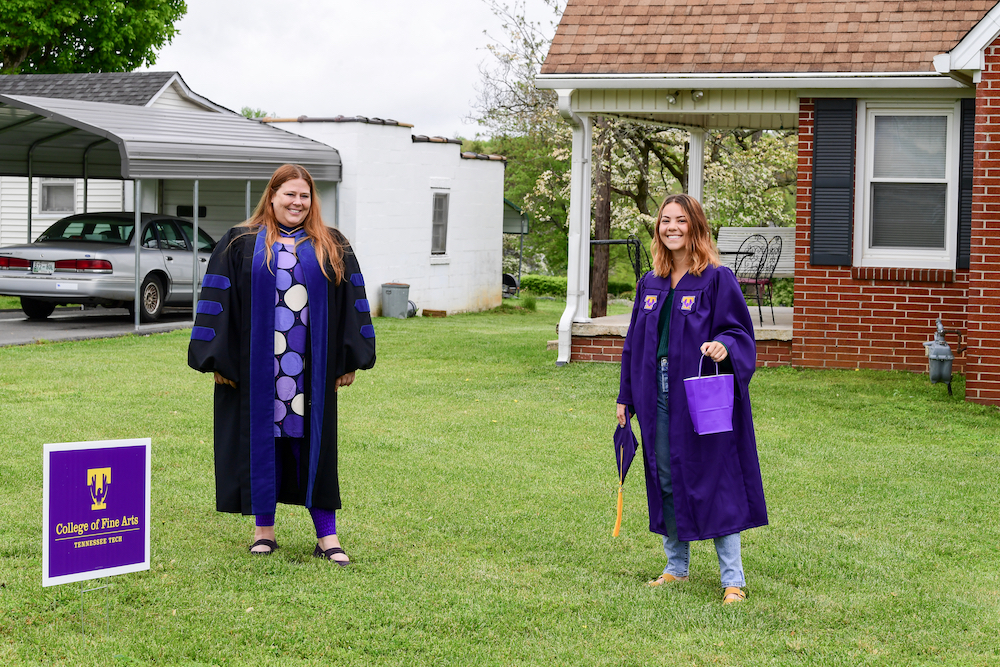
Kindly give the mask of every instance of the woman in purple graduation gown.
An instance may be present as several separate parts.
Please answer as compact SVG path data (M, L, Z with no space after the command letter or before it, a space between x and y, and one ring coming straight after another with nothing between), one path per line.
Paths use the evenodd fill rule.
M360 267L345 237L324 224L311 175L299 165L284 165L274 172L251 219L228 231L215 248L207 269L189 348L189 366L215 376L215 454L217 510L255 515L256 524L251 554L270 554L278 548L274 531L276 502L306 506L315 524L317 543L313 554L344 566L350 563L336 534L335 511L341 507L337 461L337 390L353 383L356 370L371 368L375 362L375 340Z
M720 267L703 209L695 198L681 194L668 196L659 208L657 231L652 243L654 269L639 280L631 322L623 348L617 419L624 426L632 413L637 415L642 436L651 531L662 535L667 564L662 574L648 585L655 586L688 580L691 540L714 539L719 562L724 604L744 599L745 582L740 549L740 531L768 524L755 441L748 388L757 360L752 322L738 282L729 268ZM682 379L698 375L703 353L719 364L722 371L735 374L734 431L701 436L694 433ZM714 365L705 359L706 372L714 372Z

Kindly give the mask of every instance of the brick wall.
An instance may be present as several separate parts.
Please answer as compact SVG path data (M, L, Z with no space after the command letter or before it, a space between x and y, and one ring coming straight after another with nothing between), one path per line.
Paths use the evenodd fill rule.
M620 363L624 340L621 336L573 336L571 344L571 360L583 362L607 362Z
M932 338L937 316L942 315L945 329L966 330L966 302L970 271L879 270L809 265L814 104L812 99L800 100L796 223L795 294L792 357L792 365L817 368L864 368L926 372L928 366L923 343ZM956 355L954 372L965 371L965 355ZM958 336L948 336L953 350L957 349Z
M1000 151L995 150L1000 138L1000 40L996 40L986 51L981 83L977 85L974 173L970 259L970 286L968 296L968 315L969 359L966 380L966 398L978 402L1000 405L1000 177Z
M757 367L764 367L785 366L790 365L792 353L792 341L774 340L756 340L757 362Z
M571 347L571 359L575 362L599 362L620 363L624 338L617 336L573 336ZM785 366L790 364L791 356L791 341L769 340L758 340L757 345L757 367Z

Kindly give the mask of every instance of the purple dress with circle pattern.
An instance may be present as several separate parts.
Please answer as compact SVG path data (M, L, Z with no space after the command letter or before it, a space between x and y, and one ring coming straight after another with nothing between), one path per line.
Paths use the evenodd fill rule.
M281 243L276 256L275 332L274 336L275 370L274 437L304 438L305 413L304 370L306 365L308 322L308 296L301 267L292 246Z

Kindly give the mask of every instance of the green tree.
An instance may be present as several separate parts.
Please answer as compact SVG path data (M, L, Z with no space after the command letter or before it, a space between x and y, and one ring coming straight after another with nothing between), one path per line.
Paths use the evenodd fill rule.
M156 51L178 34L174 25L188 10L183 0L1 0L0 5L0 74L94 72L124 72L155 63Z
M279 115L275 112L268 112L260 108L254 108L247 106L243 106L240 111L240 115L250 119L276 118Z

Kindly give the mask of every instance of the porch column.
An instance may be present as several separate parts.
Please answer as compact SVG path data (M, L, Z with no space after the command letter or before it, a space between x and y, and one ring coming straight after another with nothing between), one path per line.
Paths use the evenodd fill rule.
M703 204L704 180L704 150L707 132L700 130L690 130L688 161L688 183L687 194L696 199Z
M558 325L559 336L557 366L564 365L570 361L571 349L571 328L573 322L589 322L587 307L589 300L589 288L591 209L591 170L592 128L589 115L572 113L568 108L569 94L560 94L560 112L571 125L573 133L571 172L571 193L569 210L567 296L566 307Z

